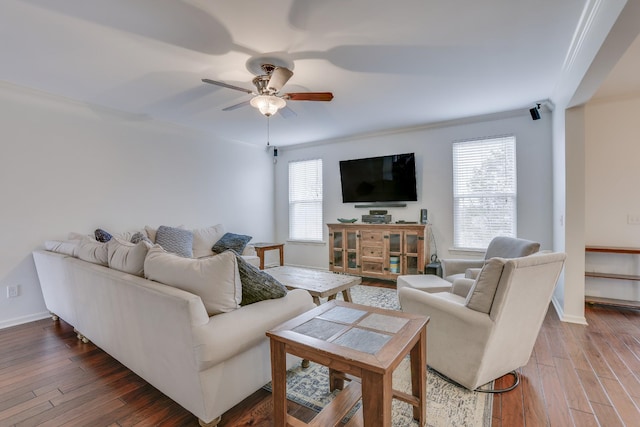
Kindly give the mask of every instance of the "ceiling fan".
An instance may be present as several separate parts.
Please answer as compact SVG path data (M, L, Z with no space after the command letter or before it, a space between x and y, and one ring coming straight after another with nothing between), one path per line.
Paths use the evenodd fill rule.
M224 108L223 111L230 111L248 105L255 107L264 115L269 117L285 107L287 100L296 101L330 101L334 98L332 92L301 92L278 94L282 88L293 75L292 71L285 67L277 66L266 63L259 65L264 74L259 75L252 80L253 84L257 87L255 91L209 79L202 79L202 82L244 92L255 96L252 99Z

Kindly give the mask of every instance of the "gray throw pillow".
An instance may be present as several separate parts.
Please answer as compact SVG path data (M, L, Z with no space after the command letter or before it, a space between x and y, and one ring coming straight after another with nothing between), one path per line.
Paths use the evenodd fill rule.
M243 235L232 233L225 233L213 246L211 249L215 254L219 254L224 252L227 250L233 250L238 254L242 254L247 244L252 238L252 236Z
M245 260L234 251L229 251L234 253L236 256L242 289L242 299L240 305L243 306L269 299L275 299L284 297L287 293L286 287L272 276L259 269Z
M165 226L160 226L157 231L155 243L159 245L167 251L186 258L192 258L193 233L189 230Z
M144 241L150 244L151 245L153 245L153 242L146 235L141 232L135 232L131 237L130 242L136 244L142 241Z
M492 258L486 261L475 282L469 292L465 305L470 309L488 314L491 310L492 305L503 270L506 259L502 258Z

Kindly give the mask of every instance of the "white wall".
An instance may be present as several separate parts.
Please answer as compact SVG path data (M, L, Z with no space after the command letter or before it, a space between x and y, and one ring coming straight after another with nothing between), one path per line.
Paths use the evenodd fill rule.
M223 223L227 231L253 235L255 240L273 240L273 163L263 148L227 141L165 123L139 120L119 113L96 109L60 98L0 83L0 128L2 132L2 155L0 159L0 237L0 328L42 317L46 311L30 253L48 239L64 239L69 231L90 233L97 227L116 232L151 226L184 224L188 229ZM6 286L19 284L20 297L7 299Z
M418 202L408 202L406 208L387 208L395 220L418 221L420 208L427 208L440 258L463 257L458 253L450 253L453 238L452 159L451 146L453 141L482 137L510 134L515 134L517 142L518 194L518 236L541 242L543 248L552 249L552 204L551 119L549 113L543 112L541 120L533 121L526 109L520 114L510 117L473 123L418 129L341 141L328 142L311 146L284 147L280 149L276 172L276 232L278 241L286 241L288 234L288 185L287 165L289 161L322 157L324 168L324 223L335 222L338 217L359 218L369 209L356 209L352 203L343 204L341 198L339 167L340 160L407 152L416 152ZM287 242L285 249L285 264L328 269L328 249L326 245L316 245ZM326 226L323 240L328 241Z
M585 190L585 242L589 245L640 247L640 225L628 224L628 215L640 217L640 168L638 164L640 157L639 137L640 133L640 95L632 98L591 102L586 107L585 167L586 171ZM623 274L640 274L640 255L611 255L586 253L586 271L615 272ZM633 281L609 280L587 278L585 294L595 296L640 301L640 283Z

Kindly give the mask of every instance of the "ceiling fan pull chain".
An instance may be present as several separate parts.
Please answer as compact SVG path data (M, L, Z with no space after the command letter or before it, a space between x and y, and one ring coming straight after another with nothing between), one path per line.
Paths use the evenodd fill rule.
M270 145L270 118L271 117L267 116L267 147L271 146Z

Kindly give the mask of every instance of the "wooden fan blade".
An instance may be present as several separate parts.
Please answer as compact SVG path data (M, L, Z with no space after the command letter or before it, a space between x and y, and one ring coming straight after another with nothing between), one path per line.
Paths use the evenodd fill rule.
M222 82L216 81L209 79L202 79L202 82L219 86L227 88L244 92L249 94L253 94L253 91L247 89L232 85Z
M269 90L270 89L277 92L285 85L288 80L292 77L293 73L292 71L286 68L282 67L276 67L272 72L267 86Z
M333 94L330 92L303 92L301 93L288 93L283 96L283 98L294 101L331 101L333 98Z
M230 106L228 107L223 108L222 111L230 111L246 106L250 104L250 100L248 100Z

